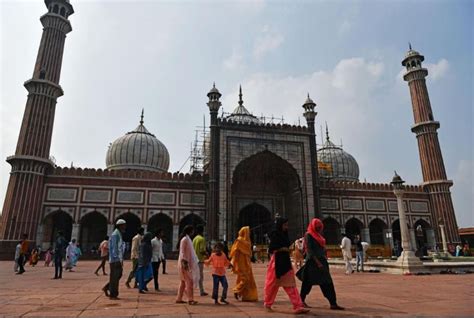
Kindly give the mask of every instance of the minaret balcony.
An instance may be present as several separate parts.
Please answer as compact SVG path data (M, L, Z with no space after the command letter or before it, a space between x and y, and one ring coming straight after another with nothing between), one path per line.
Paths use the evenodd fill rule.
M64 93L60 85L59 85L47 80L37 79L30 79L24 83L25 88L27 89L30 95L38 95L45 96L52 99L56 99L64 94Z

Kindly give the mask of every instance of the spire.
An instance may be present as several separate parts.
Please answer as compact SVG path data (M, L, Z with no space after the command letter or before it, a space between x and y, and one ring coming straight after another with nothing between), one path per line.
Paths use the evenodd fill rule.
M329 135L327 122L325 122L326 126L326 141L329 142L330 140Z
M243 105L243 101L242 96L243 96L242 92L242 88L240 84L239 86L239 103L238 101L239 106L242 106Z
M144 123L144 108L142 108L141 116L140 125L143 125Z
M412 50L412 46L410 42L408 42L409 46L409 50Z

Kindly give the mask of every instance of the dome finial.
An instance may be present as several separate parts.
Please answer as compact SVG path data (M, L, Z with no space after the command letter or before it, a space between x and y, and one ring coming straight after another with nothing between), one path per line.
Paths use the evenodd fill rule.
M412 47L411 42L408 42L409 46L409 50L412 50Z
M140 125L143 125L144 123L144 108L142 108L141 116Z
M330 141L328 129L328 125L327 122L325 122L326 126L326 141L329 142Z
M242 96L243 98L242 89L241 85L239 85L239 103L238 101L239 106L242 106L243 105L243 101Z

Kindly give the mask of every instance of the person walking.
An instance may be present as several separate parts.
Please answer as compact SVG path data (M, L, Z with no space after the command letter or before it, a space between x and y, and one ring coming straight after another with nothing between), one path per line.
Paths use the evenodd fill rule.
M140 244L139 251L139 256L137 262L136 276L136 280L138 284L138 292L143 294L148 291L147 284L152 279L153 273L151 265L153 251L152 244L153 233L148 232L144 235Z
M294 314L300 314L307 313L309 310L305 308L296 287L295 275L292 266L290 255L290 247L291 243L288 234L288 219L283 217L278 217L275 221L275 230L271 232L270 237L269 253L271 254L270 262L267 269L264 290L264 307L269 311L271 311L279 289L281 286L287 294L293 306Z
M343 259L345 263L345 274L348 275L352 274L354 270L353 270L351 262L352 258L351 245L351 240L347 237L345 233L343 233L343 238L341 242L340 249L341 247Z
M329 270L329 266L326 255L326 241L323 235L323 230L324 226L320 219L316 218L313 218L308 226L304 242L304 248L306 256L305 263L296 275L302 282L300 293L301 300L306 308L309 308L305 301L307 296L311 290L313 285L319 285L324 297L330 302L330 309L335 310L344 310L344 308L338 305L335 291L331 275Z
M67 241L64 236L63 231L59 230L61 231L58 231L54 249L54 258L55 274L54 279L62 279L62 277L63 267L62 262L65 256L65 252L67 245Z
M99 248L101 260L101 262L98 268L96 269L95 274L96 275L98 276L99 274L98 273L100 269L102 269L103 275L107 275L105 268L105 265L108 259L109 255L109 237L107 236L105 236L104 240L100 243Z
M15 251L14 262L14 271L16 274L19 270L19 264L21 249L21 242L19 242L16 246Z
M354 241L354 243L356 247L356 271L359 272L359 266L361 267L360 271L364 272L364 250L362 242L360 238L360 235L356 235Z
M252 250L250 236L250 230L249 226L244 226L239 230L238 237L232 246L229 255L231 259L232 269L233 273L237 275L236 283L234 289L234 295L237 300L241 299L243 301L258 301L258 292L252 270L250 257L251 259Z
M45 267L49 267L52 260L53 254L51 247L49 247L45 253L45 261L44 265Z
M26 262L29 249L29 246L28 237L26 233L22 236L20 252L18 260L18 266L19 268L17 273L16 274L20 275L24 273L25 271L24 266Z
M204 225L200 224L196 226L196 235L193 240L193 247L198 259L199 273L200 276L199 281L199 288L201 297L209 295L204 290L203 282L204 278L203 270L204 266L204 260L207 258L206 243L205 239L203 235L204 231Z
M109 281L102 289L106 296L110 297L110 299L117 300L119 293L119 282L123 272L123 256L125 249L125 245L122 239L122 233L124 233L126 228L126 221L122 219L118 219L116 222L116 228L113 232L109 240L109 262L110 270Z
M66 262L65 269L69 271L69 272L73 272L74 263L76 256L77 251L76 247L76 239L72 239L66 249Z
M211 255L208 259L203 262L207 265L211 265L212 267L213 286L212 297L216 305L221 304L229 304L226 299L227 298L228 284L226 276L226 268L230 267L230 262L227 257L223 252L223 244L219 242L214 246L214 250ZM223 289L222 294L220 298L220 303L218 300L218 295L219 283L221 284Z
M162 274L168 274L166 270L166 260L169 249L170 243L168 242L168 238L163 235L161 239L162 239L163 261L162 259Z
M138 233L133 237L131 247L131 253L132 269L129 275L125 284L128 288L131 288L130 284L131 280L135 278L135 275L138 263L139 250L140 244L144 234L144 228L139 228ZM137 282L135 279L134 288L138 287L137 286Z
M200 272L198 263L198 259L193 248L193 243L190 237L194 234L194 229L192 225L186 225L183 230L180 236L178 250L179 248L178 269L180 280L180 284L178 290L176 302L179 304L186 303L183 299L183 295L186 289L187 300L189 305L195 305L198 303L194 301L193 288L198 284L200 276Z
M163 249L163 242L161 238L164 232L160 229L158 229L155 238L151 239L152 253L152 260L151 258L153 275L154 285L155 291L160 291L159 286L158 278L159 274L159 269L160 265L164 258Z

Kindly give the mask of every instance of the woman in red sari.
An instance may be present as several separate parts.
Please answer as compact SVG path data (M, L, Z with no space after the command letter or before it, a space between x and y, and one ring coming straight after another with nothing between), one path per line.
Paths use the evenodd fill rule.
M293 307L295 314L300 314L308 312L310 310L304 308L304 305L296 287L295 275L290 258L290 252L289 248L291 244L288 235L288 219L280 217L275 220L276 229L270 234L270 239L269 252L271 256L270 262L267 270L264 291L264 306L270 311L277 295L279 288L283 287L293 305Z

